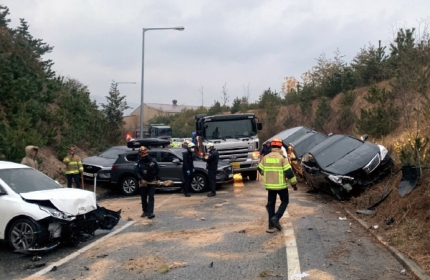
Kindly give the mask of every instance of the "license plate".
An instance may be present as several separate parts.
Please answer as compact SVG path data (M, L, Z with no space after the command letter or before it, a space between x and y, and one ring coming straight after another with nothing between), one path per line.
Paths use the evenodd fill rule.
M237 169L240 168L240 163L238 162L232 162L231 164L233 169Z
M231 178L233 177L233 174L229 174L228 177Z
M94 176L93 173L91 173L83 172L83 175L89 177L93 177Z

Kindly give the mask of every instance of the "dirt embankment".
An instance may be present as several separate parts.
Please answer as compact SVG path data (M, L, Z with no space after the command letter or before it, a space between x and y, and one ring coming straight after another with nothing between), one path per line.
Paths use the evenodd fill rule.
M355 213L357 209L366 209L380 200L384 194L391 190L390 194L380 205L376 206L372 215L356 214L368 224L379 235L383 237L388 244L394 247L414 261L428 274L430 274L430 242L428 229L430 228L430 170L425 170L416 188L409 194L403 197L398 194L398 189L402 176L402 172L398 172L391 178L387 178L382 182L368 189L361 195L346 202L342 202L343 206L348 209L351 213ZM373 228L378 225L377 229Z

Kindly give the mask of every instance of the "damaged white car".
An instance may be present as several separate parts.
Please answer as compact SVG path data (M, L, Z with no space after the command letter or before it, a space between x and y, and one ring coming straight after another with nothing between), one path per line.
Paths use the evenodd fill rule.
M58 183L42 173L27 166L10 162L0 161L0 239L7 240L16 251L26 251L30 252L45 251L53 248L62 242L75 245L91 236L98 229L110 230L119 222L121 209L116 212L97 206L94 192L77 189L62 188Z

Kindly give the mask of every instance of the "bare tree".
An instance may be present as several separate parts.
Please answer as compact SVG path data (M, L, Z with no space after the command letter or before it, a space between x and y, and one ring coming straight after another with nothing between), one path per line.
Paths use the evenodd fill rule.
M229 102L229 98L228 91L226 86L226 82L222 88L222 107L226 107Z

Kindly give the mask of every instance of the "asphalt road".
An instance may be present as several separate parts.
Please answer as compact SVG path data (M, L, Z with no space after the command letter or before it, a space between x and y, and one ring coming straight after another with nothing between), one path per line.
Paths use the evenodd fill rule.
M76 247L61 247L48 253L39 255L41 259L35 263L49 266L73 253L77 253L75 257L57 267L55 271L46 272L40 279L261 279L300 279L300 274L305 279L414 279L409 275L400 274L403 268L385 248L374 240L370 234L351 219L342 220L346 215L330 196L307 193L308 187L300 184L297 192L290 190L290 203L282 222L284 229L272 234L266 233L267 215L265 208L267 193L259 181L253 182L238 182L222 186L214 198L207 198L205 194L196 194L188 199L178 192L156 193L155 219L140 218L140 198L136 196L131 197L111 196L98 203L112 210L123 209L122 219L117 228L130 225L117 234L95 243L109 232L98 232L95 238ZM20 279L33 275L45 267L34 268L33 256L15 254L4 244L0 244L0 274L3 279ZM86 249L90 244L95 244L92 248Z

